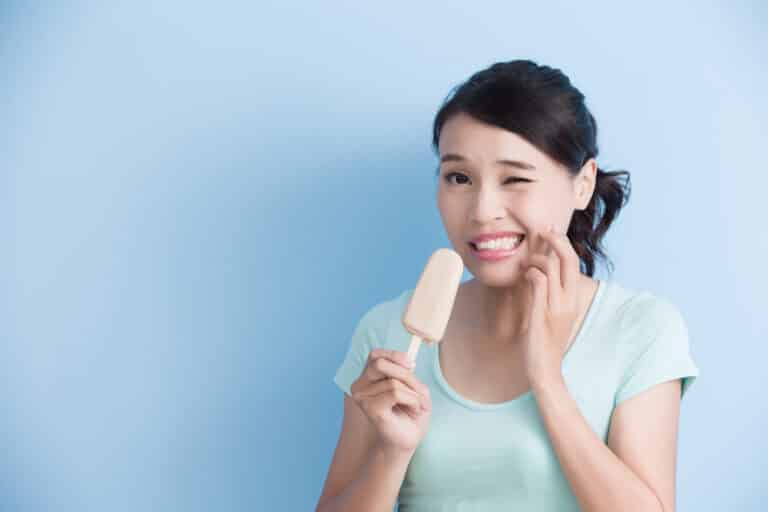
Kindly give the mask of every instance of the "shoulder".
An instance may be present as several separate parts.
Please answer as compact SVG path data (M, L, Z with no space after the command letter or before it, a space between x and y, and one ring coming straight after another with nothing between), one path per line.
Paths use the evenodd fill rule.
M615 344L621 346L641 344L647 344L664 332L687 335L685 320L680 308L667 296L645 289L634 288L622 285L610 280L603 301L603 320L610 331Z
M667 296L644 289L640 290L627 288L622 288L619 293L620 297L615 317L620 334L619 339L620 346L634 353L643 352L656 342L664 344L680 344L687 345L688 333L686 322L680 308Z
M635 328L656 325L660 322L681 321L682 317L681 311L673 301L666 296L648 290L629 287L610 281L610 293L606 300L611 303L610 309L615 319L620 323L622 328Z
M678 326L684 323L683 315L679 307L670 298L648 291L642 291L627 302L622 318L622 323L625 328L652 331L663 327Z

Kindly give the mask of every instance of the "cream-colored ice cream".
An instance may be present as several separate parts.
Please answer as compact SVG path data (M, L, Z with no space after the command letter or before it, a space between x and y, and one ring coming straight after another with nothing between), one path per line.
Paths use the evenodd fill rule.
M411 361L415 361L417 352L422 340L429 342L439 342L443 337L453 306L463 272L463 261L457 252L447 248L440 248L431 255L420 277L416 287L402 317L402 322L406 330L412 334L408 355Z

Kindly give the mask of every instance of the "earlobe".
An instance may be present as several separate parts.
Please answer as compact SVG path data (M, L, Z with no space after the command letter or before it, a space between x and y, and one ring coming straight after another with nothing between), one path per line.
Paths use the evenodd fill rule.
M597 165L594 159L592 157L585 165L582 169L580 179L579 195L580 205L578 210L585 210L589 204L595 189Z
M578 211L584 210L589 202L587 196L590 187L588 182L583 177L580 177L576 192L576 205L575 209Z
M594 192L594 182L589 181L584 184L584 192L582 196L582 203L581 210L586 209L589 204L591 199Z

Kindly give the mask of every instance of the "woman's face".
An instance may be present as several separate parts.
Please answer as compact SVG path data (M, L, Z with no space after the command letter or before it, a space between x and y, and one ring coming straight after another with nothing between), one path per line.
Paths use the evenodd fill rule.
M530 251L530 240L538 240L534 235L545 230L549 224L554 224L556 232L566 233L574 210L586 208L594 188L596 164L593 158L586 163L578 176L574 178L561 166L517 134L476 120L465 113L459 113L448 119L443 126L439 138L440 170L437 189L437 205L449 239L471 273L490 286L509 286L520 280L526 270L523 266ZM482 260L468 243L478 235L509 230L524 235L523 243L507 257L493 261ZM501 159L519 163L498 163Z

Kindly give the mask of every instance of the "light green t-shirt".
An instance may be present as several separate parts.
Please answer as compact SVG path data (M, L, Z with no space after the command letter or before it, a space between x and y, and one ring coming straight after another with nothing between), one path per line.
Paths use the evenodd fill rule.
M399 511L406 512L468 511L579 511L578 503L563 472L540 415L535 397L530 391L512 400L499 403L481 403L465 398L453 389L443 376L438 358L439 344L422 343L417 356L416 377L430 388L433 409L428 431L412 457L398 496ZM687 326L678 309L668 300L648 292L627 289L613 281L600 280L596 294L574 340L564 356L562 370L567 387L591 427L606 444L612 411L619 403L663 382L682 377L682 394L686 391L700 373L690 354ZM401 316L414 290L408 288L398 296L377 304L366 311L355 327L346 355L333 380L348 395L351 383L360 376L371 349L379 347L407 352L411 336L402 325Z

